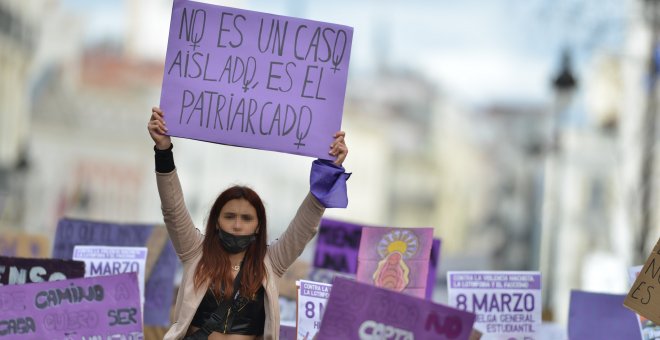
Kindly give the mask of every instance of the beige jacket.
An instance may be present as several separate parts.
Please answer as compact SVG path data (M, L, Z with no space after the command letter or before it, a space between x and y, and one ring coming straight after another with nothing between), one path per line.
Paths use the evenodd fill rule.
M193 281L194 271L202 255L202 242L204 237L199 230L195 228L185 205L181 187L176 170L169 173L156 173L158 190L160 196L164 221L174 248L183 265L183 274L176 301L174 315L175 320L163 339L183 339L195 313L209 286L205 285L196 290ZM262 283L265 290L265 318L264 339L278 339L280 330L279 295L276 279L280 278L291 264L299 257L306 245L316 233L325 208L312 194L308 193L287 229L278 240L269 246L264 260L267 276Z

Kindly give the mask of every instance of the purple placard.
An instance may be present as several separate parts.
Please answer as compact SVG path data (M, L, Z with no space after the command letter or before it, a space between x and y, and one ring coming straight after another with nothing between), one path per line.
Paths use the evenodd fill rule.
M2 335L12 339L65 339L69 340L86 339L142 339L142 318L140 312L140 295L138 290L137 277L135 273L66 280L59 281L5 286L0 287L0 324L3 324Z
M422 299L338 277L334 280L332 289L318 335L318 340L329 339L382 339L389 333L389 339L469 339L475 318L474 314L438 304Z
M435 286L437 269L440 258L440 254L441 240L434 238L432 244L429 263L428 276L425 297L426 299L431 300Z
M433 228L403 228L363 227L358 258L357 281L367 283L422 298L425 298L428 275L429 261L433 238Z
M280 334L279 338L282 340L296 340L296 330L295 326L281 325L280 326Z
M85 271L85 263L81 261L77 261L54 259L37 259L8 257L0 256L0 285L22 284L54 281L84 277Z
M362 230L362 225L323 218L320 224L313 266L317 268L322 268L331 270L336 272L354 274L357 272L358 255Z
M175 0L173 5L160 105L164 112L169 135L224 144L331 159L328 153L335 131L340 131L353 31L352 27L182 0Z
M53 250L53 258L72 259L74 245L138 246L145 246L154 228L154 225L119 224L69 219L61 219L58 224ZM179 261L169 238L145 283L144 325L165 326L170 326L169 318L174 292L174 276L179 265Z
M568 329L569 339L642 339L635 313L623 306L623 302L626 297L625 294L619 295L595 293L573 290L571 294L569 314Z

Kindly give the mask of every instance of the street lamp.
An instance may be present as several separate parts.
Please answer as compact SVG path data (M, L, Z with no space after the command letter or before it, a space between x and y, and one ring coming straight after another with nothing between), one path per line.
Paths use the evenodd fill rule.
M545 257L542 261L546 264L545 272L543 276L545 282L543 286L544 292L544 320L554 320L553 310L556 305L555 300L557 255L560 251L558 241L562 223L562 187L564 166L562 154L563 152L561 136L562 130L562 120L566 112L570 108L577 85L577 80L573 74L571 63L570 51L564 51L561 58L560 70L552 82L555 93L555 106L553 112L550 141L548 141L546 178L544 188L545 194L543 233L546 239L541 242L546 245L544 253Z
M577 81L572 72L571 61L571 56L569 51L565 50L562 55L560 70L553 82L553 86L556 96L556 100L552 130L552 151L559 153L560 145L561 121L566 110L571 104L577 85Z

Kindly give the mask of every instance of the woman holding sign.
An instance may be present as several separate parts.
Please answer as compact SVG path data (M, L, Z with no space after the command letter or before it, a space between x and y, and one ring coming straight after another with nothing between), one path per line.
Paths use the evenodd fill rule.
M220 194L210 210L204 235L196 229L186 208L173 159L172 146L161 109L154 107L148 126L149 133L154 142L157 184L161 201L164 220L173 245L183 265L183 275L175 306L175 321L166 334L164 339L277 339L279 335L279 318L278 289L275 280L280 277L302 252L316 232L325 208L347 206L346 181L349 176L341 166L348 152L344 139L344 132L336 132L328 154L337 157L334 162L318 160L313 162L310 177L310 192L303 201L287 229L277 241L267 246L267 231L265 209L260 197L248 187L233 186Z

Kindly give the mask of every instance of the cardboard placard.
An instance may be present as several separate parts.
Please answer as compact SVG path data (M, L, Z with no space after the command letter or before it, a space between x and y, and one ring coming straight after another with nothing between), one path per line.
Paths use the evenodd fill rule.
M143 339L140 302L136 273L76 279L20 285L0 286L0 300L2 304L0 310L0 335L13 339L65 339L69 340L96 339Z
M338 277L333 282L332 289L317 338L321 340L340 339L350 340L355 339L451 339L462 340L469 339L475 318L474 314L404 294Z
M574 290L571 291L568 327L568 333L569 339L640 339L641 337L635 314L621 305L626 295L621 295L596 293Z
M439 266L440 258L441 240L434 237L432 244L429 265L427 283L425 297L426 299L431 300L433 295L434 290L436 281L436 273Z
M540 272L502 271L478 271L474 272L462 271L451 271L447 273L448 287L448 304L453 307L475 313L476 317L475 328L483 333L483 339L518 338L535 338L540 328L542 320L541 277Z
M654 248L651 254L647 260L632 286L624 301L624 305L647 319L652 321L657 324L660 324L660 238Z
M328 153L335 131L340 131L353 31L352 27L183 0L175 0L173 4L160 105L165 115L169 135L217 143L331 159Z
M8 257L0 256L0 286L5 285L46 282L85 277L85 265L82 261L77 261L54 259L40 259L26 258Z
M426 296L426 289L431 250L433 239L433 228L403 228L363 227L358 258L357 281L366 283L423 298Z
M297 313L296 332L298 340L302 340L313 339L320 329L321 321L323 317L325 307L333 285L305 280L301 280L297 282L298 289L297 302Z
M322 268L342 273L355 274L357 270L358 255L362 230L364 226L325 218L321 220L318 234L315 255L313 264L315 268Z
M636 314L642 336L642 340L660 340L660 326L640 315ZM642 265L638 266L630 267L628 272L629 274L629 285L632 287L633 284L643 267Z
M132 272L138 274L138 284L140 291L141 304L145 303L144 302L146 260L148 251L146 247L123 247L95 246L75 245L73 253L73 259L85 262L85 277L91 277L109 275L114 275Z
M53 252L53 258L72 259L74 245L81 245L132 246L144 246L151 243L151 238L160 233L164 227L151 225L129 224L118 224L114 223L68 219L63 219L59 221L55 237ZM170 311L172 304L174 292L174 277L180 264L170 240L161 245L162 249L149 249L147 256L147 264L152 256L158 256L150 276L145 276L145 288L144 321L145 325L164 326L170 326Z
M281 323L280 328L280 334L279 339L284 340L296 340L296 330L295 326L286 325Z

